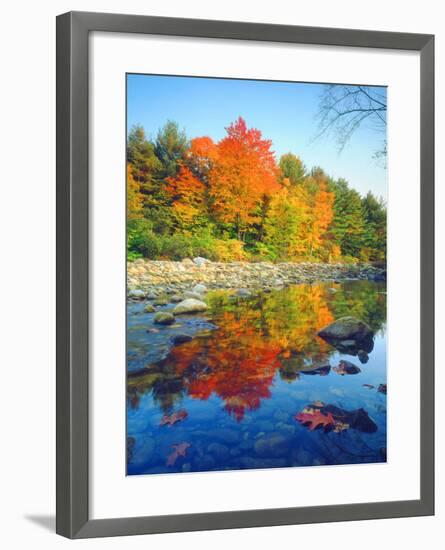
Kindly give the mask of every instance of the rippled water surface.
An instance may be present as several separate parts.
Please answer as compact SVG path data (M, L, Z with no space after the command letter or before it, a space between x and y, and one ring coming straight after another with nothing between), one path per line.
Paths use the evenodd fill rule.
M205 298L210 308L203 314L178 316L174 325L160 326L153 323L153 314L143 313L146 302L128 302L127 453L127 471L129 475L141 474L383 462L386 458L386 287L383 282L347 281L294 286L245 298L236 297L228 291L209 292ZM348 315L366 321L375 333L372 349L363 354L353 347L339 350L317 336L317 331L339 318ZM173 338L179 335L192 337L187 341L173 346ZM354 374L344 373L350 362L360 370ZM168 311L173 304L157 308Z

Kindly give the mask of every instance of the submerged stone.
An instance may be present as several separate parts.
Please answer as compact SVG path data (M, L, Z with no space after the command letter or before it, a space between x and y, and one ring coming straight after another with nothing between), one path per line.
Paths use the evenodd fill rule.
M155 314L154 319L154 323L156 324L165 325L169 325L174 324L175 320L174 316L170 313L166 312L159 312Z
M220 443L214 442L207 446L207 451L211 454L219 461L227 460L229 457L229 450L227 446Z
M178 334L174 336L173 336L171 340L174 345L179 345L185 343L186 343L192 340L192 338L190 335L184 334Z
M254 448L257 455L261 457L279 457L286 453L289 449L289 442L287 438L278 432L272 432L259 439L255 441Z

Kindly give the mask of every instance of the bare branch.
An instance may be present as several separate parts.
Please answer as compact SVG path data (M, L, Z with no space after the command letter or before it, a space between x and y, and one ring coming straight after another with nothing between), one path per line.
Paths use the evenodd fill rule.
M354 133L365 121L373 126L378 131L386 133L386 114L387 108L385 96L379 95L375 88L363 86L325 85L323 92L317 117L319 121L319 130L316 139L332 131L336 134L340 152L343 149ZM387 148L383 146L378 156L383 156Z

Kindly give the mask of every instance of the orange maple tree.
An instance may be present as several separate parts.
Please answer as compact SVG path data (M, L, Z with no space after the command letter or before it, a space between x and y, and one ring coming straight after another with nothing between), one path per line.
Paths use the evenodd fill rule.
M206 136L198 137L191 140L189 149L186 155L187 164L195 175L205 181L211 168L212 168L218 157L218 153L217 146L210 137Z
M280 188L278 180L278 170L273 152L271 149L272 141L263 139L260 131L254 128L248 129L246 123L240 116L237 121L226 128L227 134L217 145L217 154L218 162L213 165L209 172L209 192L212 202L212 207L216 216L221 222L233 224L238 234L238 238L242 239L247 228L258 220L258 214L257 210L264 199Z

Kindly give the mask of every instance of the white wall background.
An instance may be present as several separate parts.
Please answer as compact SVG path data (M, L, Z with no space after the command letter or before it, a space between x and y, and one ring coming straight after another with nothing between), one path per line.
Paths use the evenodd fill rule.
M437 280L443 280L445 275L443 236L445 229L445 191L440 184L445 175L445 123L443 98L445 94L445 24L440 1L430 0L410 4L404 0L374 0L365 3L354 0L316 0L298 3L294 0L259 0L212 2L205 0L174 0L152 3L140 0L44 0L39 2L9 2L2 7L0 112L1 166L0 211L2 263L0 292L1 316L1 380L0 415L1 421L0 515L1 521L0 540L4 548L64 548L74 544L83 548L144 548L150 545L158 550L178 548L194 549L254 546L257 550L273 547L325 548L346 550L388 548L393 545L409 550L432 544L439 548L445 534L444 461L445 457L444 410L440 400L445 377L441 371L443 354L439 347L437 355L437 517L183 534L70 542L54 534L55 451L54 447L55 339L54 291L55 267L55 15L71 10L102 11L172 16L431 33L436 34L437 198ZM439 346L445 330L444 289L442 284L437 290L437 338Z

